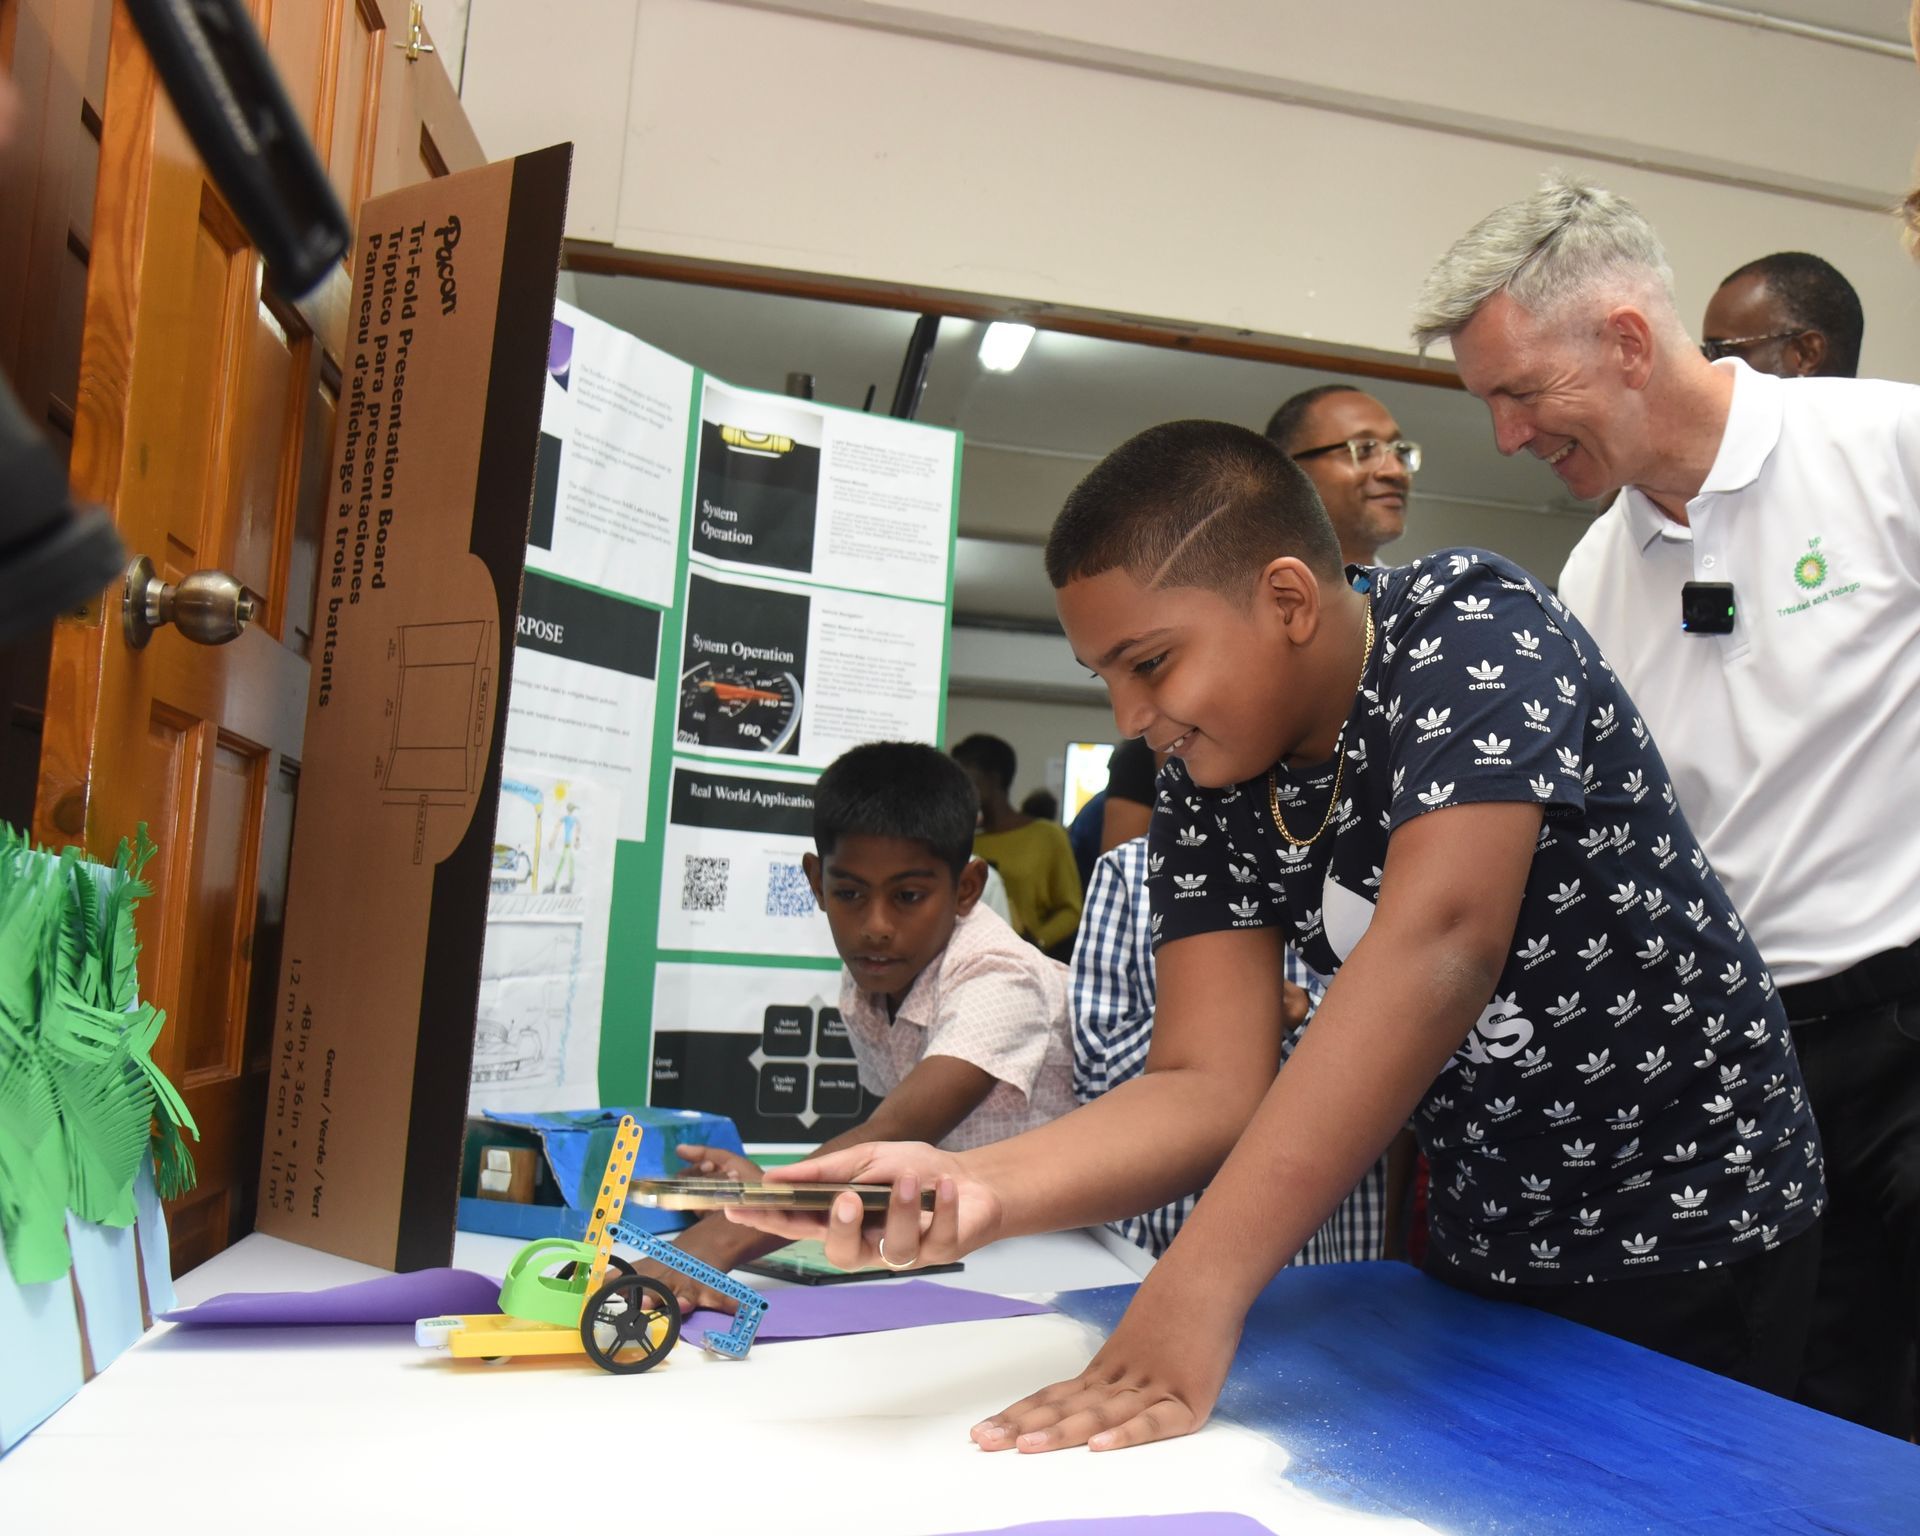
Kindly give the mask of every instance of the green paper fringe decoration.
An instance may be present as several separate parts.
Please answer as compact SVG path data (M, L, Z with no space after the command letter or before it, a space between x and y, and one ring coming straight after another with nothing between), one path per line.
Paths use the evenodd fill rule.
M111 872L89 864L75 848L58 855L32 848L24 836L0 823L0 1237L14 1281L24 1285L61 1279L72 1264L64 1223L69 1209L84 1220L122 1229L136 1220L135 1185L143 1156L153 1157L159 1193L170 1200L192 1187L196 1175L186 1137L200 1134L182 1098L150 1058L166 1016L138 999L135 907L151 890L142 875L155 850L143 823L133 844L122 839Z

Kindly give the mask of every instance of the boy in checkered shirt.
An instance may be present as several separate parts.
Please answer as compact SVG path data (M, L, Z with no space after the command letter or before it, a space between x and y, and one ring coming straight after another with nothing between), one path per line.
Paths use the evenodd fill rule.
M1070 969L1069 994L1073 1024L1075 1097L1089 1103L1144 1071L1151 1042L1155 1007L1155 976L1150 909L1146 881L1149 860L1148 839L1142 836L1122 843L1098 857L1089 880L1079 937ZM1296 1265L1367 1261L1387 1255L1389 1208L1400 1203L1389 1195L1389 1158L1383 1154L1290 1263ZM1309 969L1289 947L1285 956L1286 999L1280 1024L1288 1031L1280 1049L1284 1060L1299 1045L1310 1014L1326 991L1327 979ZM1157 1257L1169 1247L1200 1196L1192 1193L1148 1212L1108 1224L1118 1234Z

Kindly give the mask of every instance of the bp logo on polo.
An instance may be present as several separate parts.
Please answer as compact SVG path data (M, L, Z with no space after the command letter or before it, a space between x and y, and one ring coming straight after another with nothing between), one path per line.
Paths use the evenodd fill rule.
M1844 599L1860 590L1860 581L1834 581L1835 576L1844 576L1844 569L1836 573L1834 552L1824 545L1823 536L1808 538L1806 550L1795 558L1791 570L1794 587L1785 593L1792 600L1778 607L1775 614L1783 618L1809 611L1832 600Z

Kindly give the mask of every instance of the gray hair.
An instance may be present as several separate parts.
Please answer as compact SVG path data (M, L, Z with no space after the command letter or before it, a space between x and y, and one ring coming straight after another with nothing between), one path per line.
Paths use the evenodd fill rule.
M1531 315L1551 317L1573 300L1603 289L1633 294L1679 324L1673 308L1672 273L1658 236L1643 215L1625 198L1557 171L1546 175L1538 192L1493 211L1459 239L1429 272L1417 301L1412 334L1423 352L1436 341L1456 336L1488 301L1504 290Z

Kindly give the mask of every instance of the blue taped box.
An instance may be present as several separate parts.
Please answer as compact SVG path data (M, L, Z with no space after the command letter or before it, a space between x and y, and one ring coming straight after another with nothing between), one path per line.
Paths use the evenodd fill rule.
M523 1112L491 1111L468 1118L457 1219L460 1229L526 1239L545 1236L582 1237L587 1209L597 1192L618 1123L624 1115L632 1115L643 1130L633 1177L674 1177L684 1171L674 1147L685 1142L743 1152L740 1135L729 1117L699 1111L649 1107L610 1107L568 1111ZM480 1197L479 1172L484 1148L536 1148L544 1164L530 1203ZM651 1232L676 1232L692 1222L689 1214L629 1206L623 1219Z

